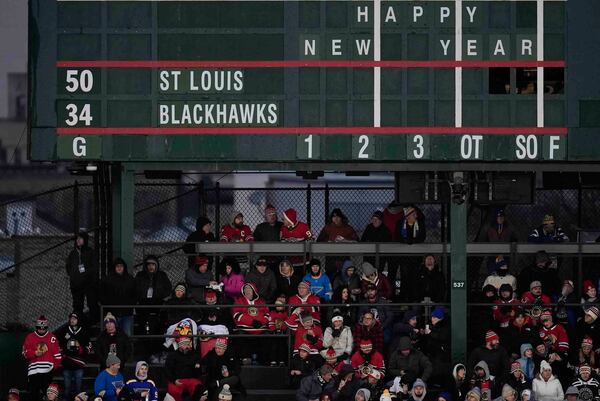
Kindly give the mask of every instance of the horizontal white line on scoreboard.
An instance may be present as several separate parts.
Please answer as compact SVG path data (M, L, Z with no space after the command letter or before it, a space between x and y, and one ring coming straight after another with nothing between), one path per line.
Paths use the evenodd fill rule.
M438 126L436 127L106 127L62 127L56 129L58 135L251 135L301 135L306 134L329 135L357 135L362 134L385 135L409 135L414 134L437 135L460 135L471 134L494 135L567 135L567 127L444 127Z

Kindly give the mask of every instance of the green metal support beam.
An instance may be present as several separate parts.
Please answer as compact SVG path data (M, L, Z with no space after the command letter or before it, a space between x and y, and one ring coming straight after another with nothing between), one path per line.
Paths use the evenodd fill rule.
M467 239L467 202L460 204L451 201L450 208L450 230L451 252L451 322L452 343L451 345L452 353L452 359L454 363L466 363L467 339L467 255L466 251Z
M134 170L130 169L127 164L118 164L113 166L112 177L112 201L113 253L113 257L122 257L129 266L133 266L133 248L134 226Z

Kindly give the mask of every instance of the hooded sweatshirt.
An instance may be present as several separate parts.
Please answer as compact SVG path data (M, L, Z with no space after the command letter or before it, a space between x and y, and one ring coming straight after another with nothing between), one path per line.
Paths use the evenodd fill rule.
M205 217L201 216L197 218L196 227L196 231L192 232L188 237L183 247L183 252L188 255L188 267L193 267L195 262L195 256L206 256L205 254L196 252L196 244L203 242L212 242L216 241L215 235L210 231L207 235L201 228L207 224L211 224L213 222ZM213 267L213 258L210 256L208 256L209 260L209 267Z
M543 379L540 372L533 381L532 385L532 389L534 396L537 401L560 401L564 400L564 393L560 381L552 374L547 381ZM541 362L541 371L547 369L551 369L551 366L545 360Z
M141 367L144 365L149 366L147 362L143 361L138 361L136 364L135 373L136 379L132 379L126 382L126 386L131 390L134 395L133 397L133 401L158 401L158 391L154 381L148 379L147 374L142 376L139 372ZM147 397L141 395L147 391Z
M94 252L89 246L88 243L89 238L87 233L81 232L76 236L83 239L83 245L79 248L76 246L69 254L66 261L66 271L70 281L70 288L74 290L82 289L93 285L98 282L98 267Z
M143 270L137 273L135 278L136 288L136 296L138 303L154 305L161 304L171 293L172 288L171 283L166 273L160 270L160 266L157 258L149 255L145 258ZM147 265L150 260L156 263L156 271L153 273L149 273Z
M234 321L237 327L248 333L257 334L264 332L266 330L270 320L269 309L263 305L265 305L265 301L259 297L258 291L253 283L245 283L242 288L241 295L236 298L235 305L253 305L253 307L238 307L232 308L232 313ZM244 295L244 289L248 287L251 288L253 293L251 299L247 299Z
M136 288L135 279L129 274L127 265L123 259L118 258L112 263L112 268L106 277L101 282L100 300L103 305L131 305L136 304ZM110 312L117 317L128 316L133 314L133 309L119 309L109 310L105 309L105 313ZM115 269L118 264L123 264L124 270L122 274L117 274Z
M378 273L374 266L367 262L363 262L361 267L362 271L361 282L361 291L364 295L366 293L368 285L373 284L377 287L377 291L380 296L387 299L391 299L392 291L391 285L386 277ZM375 274L374 278L370 278L368 277L373 274Z
M220 271L220 282L223 283L223 290L226 296L233 300L238 296L245 281L243 276L240 272L240 268L239 264L236 259L232 258L225 258L220 264L219 273ZM228 276L226 273L226 265L232 266L232 271Z
M426 383L431 376L433 369L432 363L430 361L421 351L414 349L409 338L407 337L401 337L398 348L392 352L389 362L388 371L391 376L401 376L403 372L412 374L416 377L421 377ZM410 352L408 356L404 356L401 351L406 349L410 349Z
M350 291L350 295L355 301L360 294L361 290L361 281L356 268L354 270L354 274L349 277L347 272L350 267L355 267L351 260L344 260L340 274L335 277L333 284L333 288L334 292L337 288L346 285Z
M531 358L526 358L525 353L530 348L533 352L533 346L529 343L525 343L521 345L520 350L521 358L517 359L525 376L529 381L533 380L535 372L535 363L533 359L533 353Z

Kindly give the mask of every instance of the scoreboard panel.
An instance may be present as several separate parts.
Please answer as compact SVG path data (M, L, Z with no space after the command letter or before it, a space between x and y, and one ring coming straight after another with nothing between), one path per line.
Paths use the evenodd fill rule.
M573 41L598 41L590 33L599 31L595 24L570 20L586 13L579 0L485 1L410 1L268 0L258 1L30 0L30 157L35 160L281 162L303 164L313 161L383 162L412 161L535 161L596 160L599 154L597 135L599 97L580 98L580 85L565 85L572 72L591 78L586 87L599 86L589 71L577 64L567 70L569 45ZM600 11L599 5L585 3L589 14ZM568 33L571 26L578 30L573 37Z

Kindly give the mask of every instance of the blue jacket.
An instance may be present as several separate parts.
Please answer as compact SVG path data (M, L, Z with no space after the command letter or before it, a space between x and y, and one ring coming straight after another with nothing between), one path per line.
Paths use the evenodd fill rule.
M311 293L315 295L320 297L323 301L330 301L332 294L332 287L329 279L327 275L323 273L317 278L313 277L308 273L304 276L303 281L307 281L311 283L310 284Z
M127 386L135 395L135 400L150 401L158 401L158 391L154 382L148 379L144 380L132 380L127 381ZM148 391L148 397L146 398L141 396L141 392Z
M95 395L99 395L100 391L105 391L103 397L103 401L117 401L117 388L121 388L125 386L124 376L120 372L116 375L112 375L107 372L107 370L102 370L95 380L94 389Z

